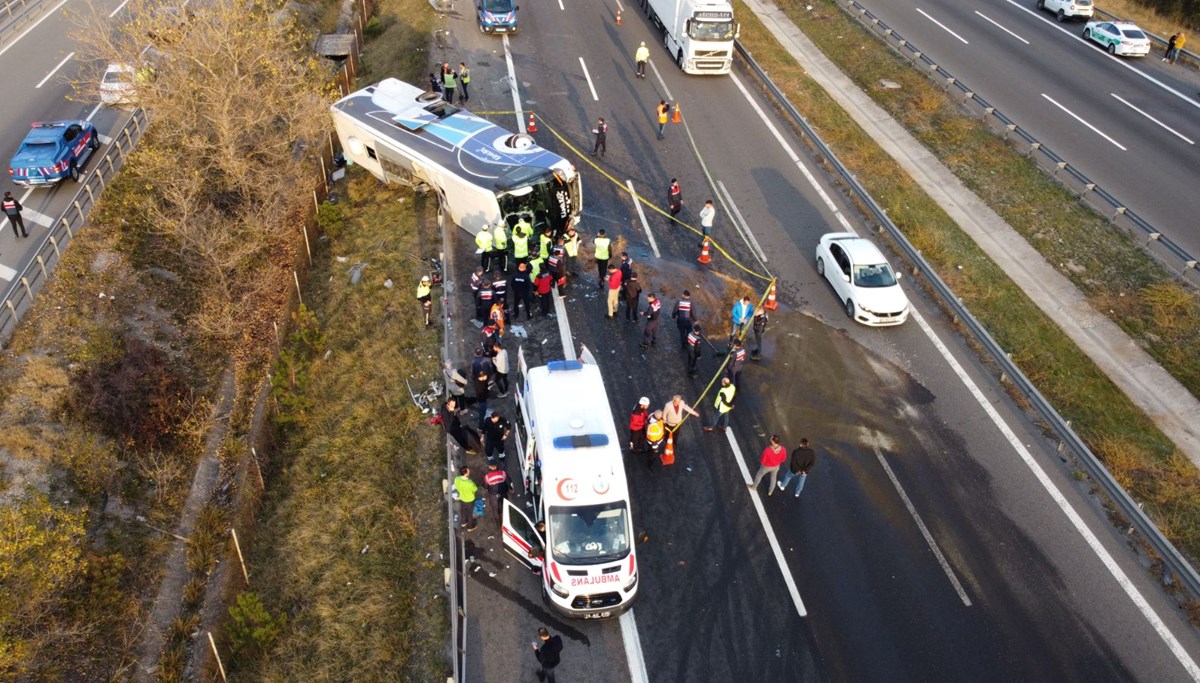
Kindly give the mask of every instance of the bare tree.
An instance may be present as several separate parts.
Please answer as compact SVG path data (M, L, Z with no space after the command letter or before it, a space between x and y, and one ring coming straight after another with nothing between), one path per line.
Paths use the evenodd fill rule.
M126 169L145 192L138 198L139 216L128 217L176 243L187 264L211 284L212 299L205 309L224 309L217 319L234 321L256 291L256 268L272 248L280 248L296 225L297 208L307 201L314 179L312 162L328 124L328 105L333 93L304 33L290 12L267 0L195 0L185 5L162 5L159 0L133 0L126 7L127 23L116 23L90 3L75 16L79 58L90 67L83 69L75 86L77 96L94 101L100 76L109 63L132 66L129 99L149 112L153 124Z

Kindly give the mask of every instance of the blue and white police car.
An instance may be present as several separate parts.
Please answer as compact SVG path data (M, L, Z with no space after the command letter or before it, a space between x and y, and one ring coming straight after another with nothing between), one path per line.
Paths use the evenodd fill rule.
M93 124L84 120L64 120L62 121L33 123L31 129L10 162L9 172L15 184L27 187L54 185L68 176L77 181L81 180L80 169L100 145L99 136Z

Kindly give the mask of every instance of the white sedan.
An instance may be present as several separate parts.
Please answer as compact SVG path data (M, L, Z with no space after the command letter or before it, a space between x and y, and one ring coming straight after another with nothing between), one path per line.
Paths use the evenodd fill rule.
M1148 36L1137 26L1133 22L1125 21L1092 21L1087 23L1082 35L1085 40L1093 41L1105 47L1110 54L1125 56L1145 56L1150 52L1151 42Z
M112 107L131 104L135 95L137 74L135 68L126 64L110 63L103 75L100 84L100 99L104 105Z
M900 275L892 270L880 251L872 242L847 232L822 235L816 250L816 271L827 279L842 302L848 316L860 323L872 326L901 325L908 317L910 305L898 282Z

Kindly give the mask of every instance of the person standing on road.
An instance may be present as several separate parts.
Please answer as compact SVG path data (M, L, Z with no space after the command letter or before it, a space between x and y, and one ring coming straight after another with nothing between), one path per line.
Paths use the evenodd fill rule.
M470 82L470 72L465 63L466 62L460 62L458 74L458 82L461 88L460 103L466 103L469 99L468 87Z
M717 392L714 404L716 411L712 425L704 426L704 431L711 432L717 427L723 433L727 430L729 415L734 406L734 400L736 393L736 388L730 381L728 377L723 377L721 381L721 387Z
M740 386L740 374L746 362L747 354L741 339L734 339L729 355L729 359L726 368L726 377L730 379L731 383L736 386Z
M680 338L681 349L688 349L687 337L693 325L694 315L690 291L685 289L682 294L682 298L678 300L672 312L671 317L675 320Z
M442 75L444 98L447 103L453 104L455 100L455 92L457 87L456 74L447 62L442 64Z
M1169 63L1173 65L1176 63L1180 52L1183 48L1186 42L1186 36L1181 30L1178 35L1173 56Z
M499 343L494 343L492 359L494 373L494 378L498 392L498 398L507 398L509 389L508 370L508 351Z
M484 423L483 429L484 443L484 452L488 463L504 462L506 457L505 444L511 434L511 423L497 411L493 411Z
M637 405L631 412L629 423L629 448L632 453L640 453L644 451L646 446L646 425L649 415L649 401L648 397L642 397Z
M618 310L619 304L619 298L622 288L622 283L621 272L614 264L609 264L608 269L607 282L608 286L607 303L607 313L606 317L610 319L614 318Z
M700 324L694 324L687 336L687 344L686 348L687 366L689 377L695 378L698 374L698 362L702 354L702 344L704 341Z
M598 279L599 283L598 288L603 289L606 283L606 278L607 274L606 270L610 259L611 239L606 236L605 230L600 229L593 240L594 254L598 270Z
M638 313L640 309L640 295L642 291L637 273L631 269L626 276L624 269L621 271L622 275L622 297L626 305L626 321L632 323L636 323L638 318Z
M460 527L470 531L474 530L478 524L477 519L473 516L478 486L470 477L470 467L464 466L459 469L459 474L453 482L454 488L458 494Z
M542 317L549 317L551 306L552 276L548 269L539 272L534 281L535 290L539 300Z
M546 628L542 627L538 629L539 640L532 643L536 658L540 665L537 675L538 680L548 683L555 683L554 669L559 665L563 646L560 636L551 636Z
M686 415L690 415L699 419L699 413L683 401L681 396L677 394L662 408L662 419L665 427L672 436L673 445L678 448L680 440L680 434L679 429Z
M24 225L21 213L23 208L19 201L14 197L10 191L6 191L3 199L0 205L7 216L16 237L27 237L29 236Z
M636 71L636 77L640 79L645 79L646 66L650 56L650 52L643 40L639 46L635 53Z
M431 284L429 276L423 276L418 285L416 292L416 297L421 306L424 317L426 327L432 327L432 311L433 305L431 291Z
M608 127L603 117L599 117L596 126L593 130L595 137L594 147L591 153L592 156L596 156L598 151L602 157L606 155L606 136L608 131Z
M762 339L765 332L768 321L768 316L765 309L759 308L755 313L752 324L752 330L754 334L755 342L755 347L751 355L751 359L757 361L762 359L761 350L762 352Z
M665 131L665 127L667 122L670 109L670 105L665 100L661 100L659 105L657 107L657 115L658 127L657 138L660 140L664 139Z
M563 240L563 244L565 256L565 269L567 273L573 277L578 277L577 266L577 260L580 238L573 224L568 226Z
M771 435L770 443L761 454L760 465L752 482L746 485L748 489L754 490L765 475L770 474L769 490L768 496L772 495L776 487L779 467L787 460L788 454L786 450L780 443L779 435Z
M650 346L657 346L657 333L659 322L661 307L661 303L655 294L651 293L647 295L648 304L642 314L646 319L646 323L641 344L641 348L646 348Z
M654 411L647 419L645 431L647 446L647 466L650 472L654 472L662 466L661 457L662 446L665 442L666 432L662 417L662 411Z
M489 319L492 305L494 302L495 293L490 281L482 280L478 294L477 307L478 319L482 322L486 323Z
M476 235L475 242L481 253L481 261L480 265L486 272L490 271L492 263L493 241L493 237L488 225L485 224Z
M487 471L484 476L484 482L496 515L496 520L499 524L502 520L502 501L506 500L511 487L507 473L498 463L489 462Z
M683 201L681 188L676 178L672 178L668 193L668 204L671 217L673 218L679 214L682 208Z
M754 313L755 308L749 296L744 296L741 300L737 301L732 308L731 316L732 318L732 326L730 336L730 344L735 339L740 337L746 326L750 323Z
M527 320L532 319L532 282L528 270L528 264L522 261L517 263L517 269L512 278L513 295L512 310L510 319L515 322L520 312L520 306L524 306Z
M702 230L702 241L709 236L714 224L716 213L713 200L709 199L705 203L704 207L700 210L699 214Z
M492 231L492 266L502 274L509 272L508 263L509 241L505 223L502 219L496 223Z
M810 447L808 438L802 438L799 443L799 447L792 451L788 470L784 474L778 484L780 490L786 491L789 482L795 477L798 481L795 490L794 497L799 497L804 487L809 472L815 462L815 451Z
M432 71L429 75L430 90L441 95L442 93L442 82L440 77Z
M633 266L633 261L627 252L622 252L619 267L621 271L623 280L631 277Z
M474 376L474 385L475 399L477 403L478 413L478 424L481 430L485 428L488 416L487 409L490 396L490 392L491 380L489 372L485 370L482 370Z

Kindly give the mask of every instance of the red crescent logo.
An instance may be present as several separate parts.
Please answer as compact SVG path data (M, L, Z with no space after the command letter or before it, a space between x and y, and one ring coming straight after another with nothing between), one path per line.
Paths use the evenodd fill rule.
M607 480L597 480L592 489L598 494L603 495L609 491L610 485Z
M558 483L557 490L559 497L565 500L573 500L577 494L577 486L572 478L565 478Z

